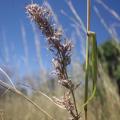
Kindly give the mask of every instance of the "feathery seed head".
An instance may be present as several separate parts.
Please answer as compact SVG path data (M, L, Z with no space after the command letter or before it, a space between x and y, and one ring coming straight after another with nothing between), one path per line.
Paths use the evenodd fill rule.
M54 55L55 56L53 60L52 61L54 65L56 72L57 75L59 80L59 83L67 88L69 88L71 87L71 83L68 79L65 70L66 72L66 68L68 64L69 65L71 61L71 56L72 46L73 48L71 41L67 41L69 40L67 38L63 38L63 33L61 28L57 26L58 27L53 26L51 21L52 17L52 12L45 6L40 6L37 4L29 4L31 5L27 5L26 9L28 14L33 21L37 24L42 32L46 37L48 42L49 48L49 49ZM65 40L65 42L63 43L60 41Z

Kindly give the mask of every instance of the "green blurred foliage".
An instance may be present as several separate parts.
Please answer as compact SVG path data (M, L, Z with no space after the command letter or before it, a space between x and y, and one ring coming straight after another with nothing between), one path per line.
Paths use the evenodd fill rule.
M113 81L113 82L116 81L119 89L119 94L120 92L120 43L119 43L114 40L109 40L107 41L98 47L98 56L99 60L102 64L104 69Z

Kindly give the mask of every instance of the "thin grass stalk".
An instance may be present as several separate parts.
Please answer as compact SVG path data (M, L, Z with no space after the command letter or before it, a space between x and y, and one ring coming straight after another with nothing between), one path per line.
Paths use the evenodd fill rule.
M21 85L31 89L35 92L40 94L46 98L55 105L60 108L64 110L66 109L62 107L54 102L54 100L46 94L44 93L40 90L39 91L36 89L28 85L22 83L18 83Z
M89 70L89 41L87 39L86 48L86 63L85 76L85 93L84 98L85 96L84 101L84 105L85 103L84 107L85 115L85 120L87 120L87 104L85 104L87 102L88 98L88 84Z
M40 69L44 69L43 64L42 58L41 55L41 48L40 41L39 37L35 28L35 26L36 25L32 24L32 27L34 35L34 39L36 51L36 54L39 66Z
M39 69L39 72L41 72L39 76L39 78L43 81L41 82L45 82L47 78L47 72L44 66L43 67L43 63L41 51L42 50L39 37L36 29L34 24L32 24L32 27L34 35L34 42L36 51L36 55ZM42 72L42 77L41 75Z
M5 31L3 29L2 34L2 38L4 42L4 46L3 44L4 48L4 53L5 55L4 56L6 57L4 58L6 63L8 64L10 60L9 57L9 50L6 40L6 36L7 38Z
M2 75L6 75L5 76L11 84L14 89L16 89L16 88L13 82L12 81L12 80L6 72L1 68L0 67L0 72L4 74Z
M68 6L75 17L78 22L79 22L82 27L83 30L86 34L86 29L84 24L82 20L75 9L71 1L72 0L67 0L67 2Z
M30 68L29 63L29 53L27 39L26 32L25 28L23 24L21 24L21 28L22 38L23 43L24 55L24 61L26 66L27 72L29 72L29 68L30 70L29 66Z
M116 20L120 21L120 16L115 10L111 8L106 4L104 4L106 3L102 1L104 0L96 0L97 3L101 5L101 6L107 10L107 12L109 12L115 19L116 17Z
M88 82L89 68L89 36L87 35L86 49L86 68L85 81L85 98L84 103L86 103L88 99ZM92 1L88 0L87 1L87 32L90 31L90 9L91 5L90 2ZM84 107L85 115L85 120L87 120L87 115L88 117L87 112L87 103Z
M113 38L111 29L109 27L101 15L97 7L95 6L94 5L94 10L99 19L101 23L110 35L111 37L112 35L112 39Z
M112 38L114 40L118 43L119 42L119 38L116 37L113 33L112 27L111 29L110 26L109 26L101 15L100 12L96 6L94 6L94 10L96 14L100 20L100 21L103 26L107 31ZM119 44L115 44L114 46L120 51Z

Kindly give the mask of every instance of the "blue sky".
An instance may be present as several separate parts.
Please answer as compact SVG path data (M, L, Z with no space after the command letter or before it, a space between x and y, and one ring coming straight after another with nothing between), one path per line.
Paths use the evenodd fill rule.
M31 0L1 0L0 3L0 63L2 67L3 63L5 65L10 65L17 66L21 69L20 70L24 71L26 70L24 61L23 60L25 54L22 37L21 28L23 26L26 34L27 45L28 49L28 57L29 65L33 72L37 71L39 69L38 64L35 45L34 36L34 35L31 23L27 16L25 12L25 6L30 3L31 3ZM74 16L67 5L65 0L48 0L48 1L52 7L55 13L58 17L59 21L63 27L67 36L70 37L74 30L72 27L72 23L68 17L64 16L61 12L61 10L63 10L70 16L74 18ZM91 30L96 32L97 34L97 38L98 44L102 43L103 42L107 39L111 37L102 25L99 19L96 14L92 8L91 21ZM48 50L47 52L46 42L43 36L41 38L41 32L37 30L38 37L40 42L41 53L42 63L45 68L49 68L51 59L51 54L50 56ZM117 20L99 4L93 0L92 1L92 6L96 6L99 10L102 16L105 20L109 26L114 23L119 25L120 21ZM72 2L76 10L85 24L86 24L86 0L72 0ZM120 16L120 1L118 0L104 0L105 4L107 4L110 8L114 9ZM75 44L75 50L78 52L75 54L81 57L81 53L78 51L81 51L80 45L80 41ZM39 4L43 4L43 0L32 0L35 2ZM119 26L117 29L119 36ZM80 39L77 36L76 39ZM72 35L75 36L75 34Z

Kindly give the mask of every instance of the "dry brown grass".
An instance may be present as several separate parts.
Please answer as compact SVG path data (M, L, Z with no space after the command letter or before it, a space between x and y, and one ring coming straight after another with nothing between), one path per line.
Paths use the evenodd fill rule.
M119 116L120 110L120 99L117 93L116 87L111 81L107 75L105 74L103 70L99 70L101 75L101 78L99 78L98 83L98 89L96 97L88 106L88 115L90 120L119 120L120 118L120 114ZM2 116L3 120L34 120L32 119L39 120L49 120L49 118L41 112L40 112L30 103L23 98L18 95L11 92L7 92L7 94L0 99L0 108L3 112L2 111L3 115ZM39 93L39 88L36 92L35 89L29 97L28 95L29 98L46 111L57 120L66 120L68 116L68 113L64 110L61 109L47 99ZM62 95L62 91L63 91L61 87L56 87L54 91L53 91L44 87L42 87L41 90L45 93L52 98L54 96L58 96ZM82 104L83 100L82 83L80 87L76 92L77 94L77 102L80 103L78 107L79 107L79 110L81 110L80 104ZM83 109L81 115L81 120L85 120L84 119ZM78 79L80 78L74 75L74 80L76 81L80 80ZM78 71L81 69L79 68L75 70Z

